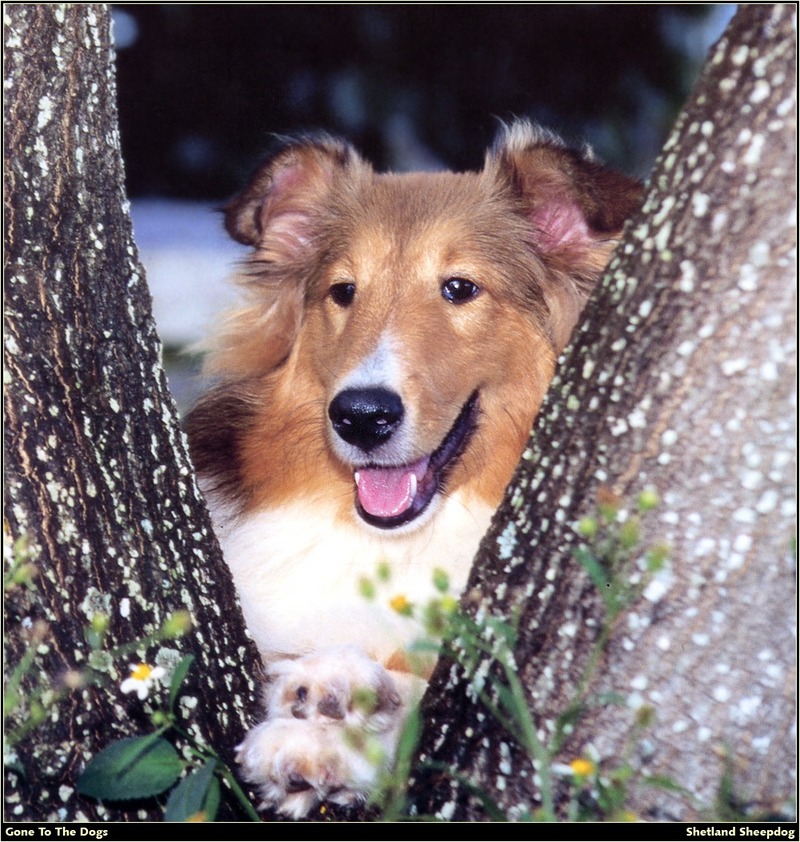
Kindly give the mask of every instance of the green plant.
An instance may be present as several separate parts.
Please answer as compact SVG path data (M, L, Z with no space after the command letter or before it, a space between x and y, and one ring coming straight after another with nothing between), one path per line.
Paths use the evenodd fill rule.
M651 726L655 712L646 706L635 712L627 745L619 761L604 770L594 758L578 757L567 763L556 762L577 721L595 705L625 704L615 693L591 697L588 690L598 670L613 627L620 614L640 597L651 578L665 567L669 550L659 545L642 550L642 516L658 506L658 496L648 489L638 496L634 513L625 512L618 497L603 489L599 495L597 513L580 521L577 531L582 541L573 554L603 598L603 621L572 699L558 718L552 737L545 745L539 737L513 654L516 646L518 617L504 618L489 615L477 620L460 611L443 572L434 572L434 583L440 595L421 606L412 605L400 594L388 600L396 612L419 618L426 634L411 647L411 654L430 658L432 654L455 660L463 669L479 702L535 763L540 783L540 806L514 818L550 822L562 815L573 821L607 819L619 821L636 818L625 808L632 785L654 786L677 792L681 789L667 777L642 775L631 764L632 749L644 730ZM418 712L413 712L402 740L395 769L383 782L383 792L375 797L385 819L403 818L405 787L420 728ZM498 821L509 819L487 793L480 791L454 769L436 766L437 771L447 773L482 801L488 817ZM373 580L362 583L362 593L373 599L391 580L390 572L384 565Z
M170 821L214 821L220 801L220 781L224 780L252 820L259 821L259 817L229 769L213 749L200 745L180 722L177 707L181 688L194 661L194 656L185 656L174 666L169 677L165 668L138 661L130 665L130 675L119 685L122 693L135 692L142 701L168 676L169 690L165 703L152 712L151 720L155 729L152 733L113 741L90 761L79 778L76 787L81 794L107 803L160 796L170 791L163 816ZM158 643L180 638L190 630L192 622L188 611L175 611L151 634L111 648L105 648L110 619L101 609L92 613L84 632L89 651L86 667L69 669L57 683L43 679L38 683L32 682L39 650L50 638L52 631L46 622L36 621L23 631L28 645L11 671L4 687L3 712L5 725L13 720L15 726L4 728L5 764L21 774L25 772L12 749L46 720L52 709L77 688L108 685L112 664L121 658L143 652ZM21 539L12 546L3 580L4 594L10 594L21 587L35 593L38 571L25 541ZM181 738L190 759L183 759L167 737L171 733ZM102 595L95 594L97 605L102 604Z
M176 707L182 685L194 661L194 656L185 656L172 673L166 707L155 709L151 718L156 730L149 734L114 741L91 760L78 780L77 788L80 793L104 802L148 798L161 795L171 790L165 809L164 818L168 821L214 821L220 801L220 781L225 780L252 821L261 820L227 766L213 749L198 743L186 729L180 725ZM141 698L157 680L148 664L134 665L131 677L127 681L141 686ZM188 747L191 760L184 760L165 736L171 730L177 733Z

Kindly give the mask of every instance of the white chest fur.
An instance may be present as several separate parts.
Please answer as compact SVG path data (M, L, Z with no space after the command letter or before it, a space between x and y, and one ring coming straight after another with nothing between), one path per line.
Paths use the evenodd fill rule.
M321 505L296 504L216 523L217 534L238 591L246 623L263 658L268 661L289 655L300 655L332 645L357 644L376 660L384 661L419 636L420 629L414 621L399 615L388 603L398 595L418 605L434 596L433 573L437 567L449 573L452 593L459 593L464 587L473 557L493 512L485 503L466 505L457 494L442 499L433 517L413 532L403 533L384 532L359 523L336 525L330 511ZM390 579L379 586L374 600L363 597L359 585L361 578L375 579L380 564L388 565Z

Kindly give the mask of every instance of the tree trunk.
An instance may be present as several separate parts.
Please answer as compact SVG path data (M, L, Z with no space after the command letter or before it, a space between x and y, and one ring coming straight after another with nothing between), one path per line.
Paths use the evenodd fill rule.
M105 6L88 4L10 4L5 7L5 154L4 199L6 219L5 289L5 557L10 565L33 564L30 588L12 584L5 599L6 663L10 671L32 659L11 681L22 675L19 702L6 722L7 732L27 735L13 746L6 791L6 816L11 820L161 818L162 808L127 801L113 811L75 793L76 780L86 761L114 738L153 729L148 717L155 703L121 694L119 685L133 659L171 665L185 653L197 656L179 707L192 711L191 728L198 740L216 746L227 758L244 731L244 712L256 694L252 678L257 660L247 641L231 584L198 492L162 367L149 296L133 242L124 191L117 125L109 14ZM112 658L114 648L157 632L169 616L178 609L191 611L194 630L179 642L164 640ZM95 681L87 685L75 673L88 667ZM97 646L106 618L105 647Z
M563 712L581 710L559 752L533 760L489 712L511 680L502 668L503 654L483 655L468 669L458 663L475 656L474 646L457 648L457 661L441 661L427 699L423 762L410 791L414 810L460 820L488 818L487 795L505 815L519 816L550 800L562 815L576 771L564 765L581 756L600 769L575 766L588 782L580 803L602 816L601 794L620 768L631 773L623 807L646 819L730 818L733 808L782 812L795 790L794 552L795 506L794 340L796 335L795 204L795 68L792 4L743 6L714 51L655 168L642 212L633 220L553 384L526 454L478 557L463 603L483 629L485 647L504 652L486 617L516 618L517 641L507 661L524 688L540 743L547 748ZM598 497L618 499L632 525L637 494L655 488L662 504L642 517L643 540L628 571L606 571L608 591L641 578L643 546L669 545L669 564L611 626L605 646L603 582L592 584L573 554L581 546L596 556L603 546L593 529ZM603 654L577 709L573 703L599 638ZM635 784L646 776L667 776L685 792ZM626 704L599 704L613 693Z

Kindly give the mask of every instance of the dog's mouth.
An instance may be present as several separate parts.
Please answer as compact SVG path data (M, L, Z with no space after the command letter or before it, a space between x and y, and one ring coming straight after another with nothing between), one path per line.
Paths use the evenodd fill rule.
M416 462L401 466L366 465L355 470L355 480L357 491L356 509L363 520L371 525L385 529L397 528L413 521L425 511L438 492L444 489L450 471L464 452L475 429L478 412L478 393L474 392L463 406L451 429L437 449Z

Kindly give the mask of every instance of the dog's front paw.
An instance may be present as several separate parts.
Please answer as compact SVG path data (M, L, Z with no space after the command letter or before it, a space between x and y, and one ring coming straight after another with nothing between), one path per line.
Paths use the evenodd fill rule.
M401 695L390 673L355 647L343 646L323 650L297 659L277 661L267 668L268 684L266 694L267 718L291 718L335 722L350 728L362 729L370 733L380 734L397 729L403 716Z
M393 678L383 667L354 647L336 647L296 659L275 662L267 668L268 683L265 695L267 720L250 731L238 749L237 759L247 780L259 787L265 807L273 807L292 818L302 818L321 800L349 806L364 801L381 773L393 760L399 731L404 719L405 707Z
M273 808L294 819L304 818L317 803L327 801L348 806L363 802L374 785L382 764L373 762L358 746L351 746L342 727L328 722L285 719L277 719L264 722L249 731L243 743L238 747L237 762L241 765L244 778L257 786L262 797L261 808Z

